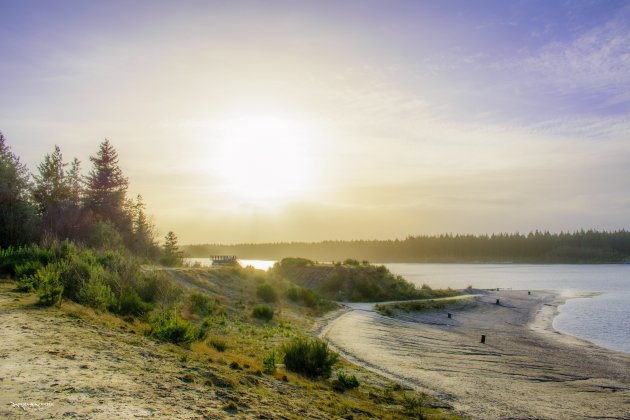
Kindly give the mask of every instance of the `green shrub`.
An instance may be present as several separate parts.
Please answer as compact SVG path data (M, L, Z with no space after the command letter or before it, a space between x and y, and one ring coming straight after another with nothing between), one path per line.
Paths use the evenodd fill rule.
M274 269L278 269L296 267L302 267L313 266L314 262L310 260L304 258L296 257L287 257L278 262L274 263Z
M286 295L286 297L292 301L297 303L300 299L300 289L294 286L292 286L287 290Z
M115 298L109 286L104 283L101 277L94 276L87 280L77 294L76 301L81 304L103 311L114 307L115 302Z
M286 294L287 298L296 303L301 302L305 306L311 308L315 308L319 306L320 302L320 297L316 293L309 289L305 288L300 288L293 286L287 290Z
M224 352L227 348L227 343L223 340L219 338L215 337L208 339L208 343L218 351L220 352Z
M194 292L189 296L190 309L194 312L203 316L212 314L214 309L214 304L210 297L205 294Z
M256 318L261 319L266 321L270 321L273 317L274 313L274 308L271 306L267 304L260 304L255 306L254 305L252 315Z
M183 291L181 287L175 283L169 275L158 271L152 271L154 272L142 273L140 276L140 283L138 290L139 295L144 301L154 303L159 303L164 307L169 307L174 305L179 299Z
M52 306L60 303L62 299L64 288L60 280L60 274L59 267L55 264L50 264L45 267L40 269L35 275L36 280L35 281L38 285L39 303L44 306Z
M31 293L37 291L39 287L38 275L31 275L33 276L24 277L20 278L17 282L17 290L23 292Z
M338 355L329 349L327 343L317 339L311 339L297 338L283 345L282 350L284 354L284 362L287 369L304 375L310 377L326 377L330 376L332 368L338 361Z
M347 375L343 372L338 372L337 376L337 380L333 382L333 387L335 390L343 392L343 391L356 388L360 385L355 375Z
M150 330L147 334L160 340L177 344L187 344L193 341L200 339L201 331L195 325L188 321L181 319L178 313L178 308L172 310L161 312L152 317L150 321Z
M0 274L8 274L12 276L16 276L16 267L31 262L39 262L41 266L45 266L50 262L54 260L55 256L53 250L33 244L32 245L17 247L11 247L0 249Z
M403 406L407 414L414 417L414 418L423 419L425 418L423 410L424 406L424 402L423 399L414 395L409 396L407 393L403 393Z
M70 253L66 258L58 262L60 270L60 280L64 287L64 296L76 301L80 291L84 286L84 284L94 278L102 279L104 275L104 269L97 261L95 256L91 251L87 250L74 253Z
M271 285L265 283L258 286L257 291L257 296L264 301L268 303L276 302L277 298L277 293Z
M33 292L37 290L39 285L38 277L36 275L38 270L42 268L42 264L37 260L29 260L15 266L14 270L18 285L17 290L24 292Z
M142 316L149 312L152 308L151 304L143 301L135 290L124 290L120 296L115 311L121 315L128 316Z
M272 350L263 356L262 362L263 366L263 371L268 374L272 374L276 369L276 360L277 356L275 351Z
M24 277L30 277L36 274L39 269L42 268L42 264L37 260L29 260L15 266L14 269L15 273L15 277L19 280Z

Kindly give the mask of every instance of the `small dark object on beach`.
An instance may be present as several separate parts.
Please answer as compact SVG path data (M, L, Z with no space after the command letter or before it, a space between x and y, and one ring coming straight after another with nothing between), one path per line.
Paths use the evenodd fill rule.
M480 343L483 343L481 344L485 343L486 337L486 335L481 335L481 339Z

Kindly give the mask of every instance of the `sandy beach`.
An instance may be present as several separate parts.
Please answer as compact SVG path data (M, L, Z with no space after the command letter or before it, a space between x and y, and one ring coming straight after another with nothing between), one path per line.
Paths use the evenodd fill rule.
M532 418L566 419L587 418L630 419L630 355L605 349L583 340L562 334L553 329L552 321L566 297L550 291L506 291L484 293L472 307L452 312L452 318L448 319L446 310L420 314L406 313L396 318L385 317L372 310L372 305L350 304L348 310L328 324L321 333L339 352L360 365L421 391L434 394L446 400L464 415L479 419ZM481 334L486 336L485 344L480 343Z

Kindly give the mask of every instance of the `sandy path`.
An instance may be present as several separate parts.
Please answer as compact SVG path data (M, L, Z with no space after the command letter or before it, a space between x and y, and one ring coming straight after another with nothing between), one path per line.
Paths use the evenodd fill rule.
M223 409L231 400L238 405L238 417L255 418L326 418L326 415L299 404L293 404L292 400L308 401L303 395L293 398L302 391L280 381L257 376L246 370L230 375L223 372L227 367L193 361L181 361L179 356L168 351L169 347L145 337L70 317L57 310L24 305L23 301L36 298L12 292L7 284L0 284L0 418L137 418L148 417L170 419L228 418L232 413ZM255 383L266 391L280 396L269 400L249 391ZM233 383L225 382L228 375ZM235 383L245 381L246 385Z
M502 291L480 298L477 307L463 311L453 311L453 319L447 319L445 311L423 315L405 316L403 320L384 317L359 306L360 310L349 311L332 321L322 332L335 348L352 360L374 371L428 393L432 392L452 403L455 408L475 418L542 418L565 419L588 418L630 419L630 356L598 347L590 343L554 332L550 323L561 299L553 292L538 292ZM480 344L481 333L487 336L486 344ZM501 305L495 304L498 297Z

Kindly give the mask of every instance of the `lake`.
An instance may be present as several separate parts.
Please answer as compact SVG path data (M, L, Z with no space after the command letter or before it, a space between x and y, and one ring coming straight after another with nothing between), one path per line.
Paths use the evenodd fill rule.
M476 288L509 288L519 290L557 290L569 297L580 292L595 292L599 295L589 298L580 298L570 299L559 308L560 313L554 320L553 325L558 331L585 339L603 347L630 353L630 264L575 265L519 264L430 264L386 263L387 268L419 286L426 283L433 288L448 288L461 289L471 285ZM271 267L275 261L251 260L241 260L243 266L251 265L257 268L265 270ZM189 258L190 263L197 261L204 265L210 265L210 260L206 258Z

